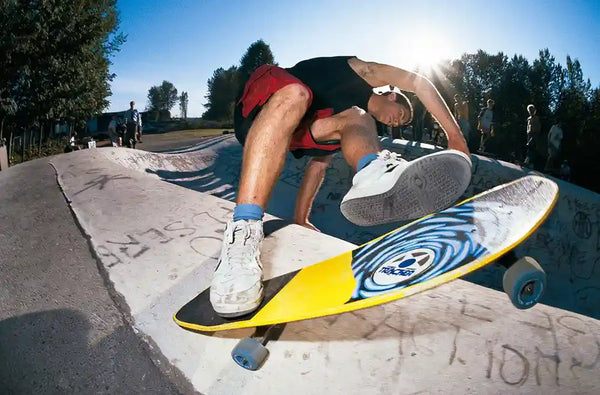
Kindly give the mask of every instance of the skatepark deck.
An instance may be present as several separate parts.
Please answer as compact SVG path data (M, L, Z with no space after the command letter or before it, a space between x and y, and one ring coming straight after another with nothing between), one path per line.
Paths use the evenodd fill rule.
M563 291L558 278L553 285L552 277L567 273L579 280L564 297L563 308L540 304L528 311L517 311L503 293L461 279L411 298L360 311L288 324L278 340L269 343L270 357L259 372L240 370L228 354L240 338L252 334L252 329L223 332L212 336L184 331L171 320L173 312L209 284L219 251L224 224L231 214L242 149L229 136L215 138L176 153L162 154L111 148L82 151L56 157L51 161L69 205L87 236L115 293L126 303L134 330L152 345L202 393L430 393L530 393L594 393L600 388L600 329L590 297L598 293L598 279L593 276L597 255L597 222L590 232L594 234L577 242L578 233L563 231L572 228L573 213L584 212L589 217L598 213L598 195L565 194L562 188L556 216L532 236L533 241L523 247L523 253L545 254L537 258L549 274L549 302L558 306L554 298ZM266 279L350 250L353 244L325 234L320 234L267 215L262 256ZM383 229L355 229L336 219L335 200L351 179L351 171L336 160L328 172L329 184L324 186L313 212L324 219L321 229L356 243ZM288 163L268 211L282 217L293 208L293 201L285 198L296 188L302 163ZM543 245L567 249L576 260L544 260L556 250L542 250ZM499 165L481 160L475 170L474 188L483 187L485 181L476 174ZM493 271L486 280L495 281ZM506 172L523 172L507 167Z

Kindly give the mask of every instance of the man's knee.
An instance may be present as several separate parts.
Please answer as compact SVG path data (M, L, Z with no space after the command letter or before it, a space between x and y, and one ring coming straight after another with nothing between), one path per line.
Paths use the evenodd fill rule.
M295 106L303 106L305 109L309 107L311 99L311 94L307 87L301 84L297 83L293 83L288 85L287 85L276 92L273 96L283 101L288 102Z
M373 116L372 116L366 111L361 108L355 106L348 110L347 111L347 124L364 129L372 130L376 130L376 122Z

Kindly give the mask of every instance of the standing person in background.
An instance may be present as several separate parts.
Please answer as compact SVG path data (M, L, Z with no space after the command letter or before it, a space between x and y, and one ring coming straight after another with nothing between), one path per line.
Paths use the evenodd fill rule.
M558 162L557 160L560 153L561 144L563 139L563 133L561 121L557 120L555 124L551 128L548 134L547 140L548 146L548 156L545 168L546 171L551 170L555 170L558 166Z
M414 141L421 142L429 140L424 138L425 118L427 114L425 107L415 94L413 95L411 101L413 108L414 117L413 118L413 125Z
M494 100L488 98L487 103L487 107L483 108L480 113L478 117L478 130L480 131L481 135L479 151L485 152L486 144L489 139L493 134L493 129L494 113L493 109L495 104Z
M571 169L567 160L565 159L561 165L559 171L559 177L564 180L568 182L571 182Z
M141 116L138 111L135 107L135 102L131 100L130 105L130 109L125 112L125 117L127 125L127 134L128 136L126 140L127 145L129 146L129 139L133 139L132 148L135 148L135 142L142 143L141 137L142 133L142 123Z
M113 147L118 147L119 145L119 136L117 132L117 116L113 115L110 122L109 123L107 131Z
M454 110L454 115L457 120L468 146L469 145L470 139L471 127L469 121L469 108L468 106L469 102L463 99L463 97L459 94L455 94L454 99L455 99Z
M527 109L529 116L527 119L527 158L526 156L525 164L537 170L540 170L540 154L538 148L539 144L540 146L541 123L536 113L536 107L532 104L528 104Z

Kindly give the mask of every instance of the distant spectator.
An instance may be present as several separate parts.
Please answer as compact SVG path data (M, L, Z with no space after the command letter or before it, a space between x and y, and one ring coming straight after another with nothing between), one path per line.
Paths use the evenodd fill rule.
M557 121L551 128L548 134L547 140L548 144L548 156L546 164L546 170L551 170L556 169L557 165L557 160L560 153L561 145L563 138L563 133L561 121L557 119Z
M457 120L463 134L468 145L470 140L471 128L469 121L469 108L468 106L469 102L463 99L463 97L459 94L455 94L454 99L455 99L454 110L454 115Z
M439 126L438 122L434 120L433 125L432 136L433 144L440 146L446 146L447 142L446 136L442 129Z
M141 116L138 111L135 107L135 102L131 101L129 110L125 111L125 118L127 123L128 137L126 140L128 147L129 145L129 139L134 139L134 142L142 143L141 137L142 135L142 123ZM133 148L135 148L135 144L133 144Z
M74 130L72 130L67 144L65 148L64 153L69 152L80 149L79 148L77 144L77 139L78 133Z
M410 101L413 106L413 125L414 141L421 142L428 140L423 136L425 127L425 118L427 114L425 107L415 94Z
M527 141L526 145L527 149L527 156L525 161L525 165L533 168L536 170L541 170L540 162L544 160L539 149L540 144L541 124L539 118L536 114L536 107L532 104L528 104L527 109L529 116L527 119Z
M110 122L109 121L108 130L108 134L111 141L113 147L118 147L119 145L119 136L117 132L117 116L113 115Z
M564 160L560 167L559 173L559 177L564 180L570 182L571 180L571 169L569 165L567 160Z
M493 134L494 111L493 110L495 103L493 99L488 99L486 107L482 109L478 117L478 130L480 131L481 135L479 151L484 152L486 148L486 144L489 139Z

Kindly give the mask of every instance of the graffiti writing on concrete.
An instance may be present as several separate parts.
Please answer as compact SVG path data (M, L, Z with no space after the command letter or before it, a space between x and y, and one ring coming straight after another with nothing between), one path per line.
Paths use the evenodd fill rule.
M587 381L592 378L600 382L597 373L600 369L600 327L593 321L567 313L554 315L534 310L522 315L517 320L512 314L500 314L492 307L464 296L429 292L427 296L429 302L409 308L407 303L400 303L387 309L382 306L324 318L322 325L298 324L287 328L288 333L297 330L299 338L307 338L316 342L332 338L339 340L346 334L353 339L362 336L372 352L377 348L372 342L380 337L399 340L397 349L389 350L386 372L394 371L402 381L402 374L421 366L428 366L431 375L461 375L466 370L476 383L485 380L496 383L503 383L508 388L564 388L560 391L569 392L569 383Z
M170 222L162 226L128 232L118 236L109 238L97 247L97 252L104 264L109 268L126 263L133 263L144 256L151 255L153 250L168 244L178 239L184 239L192 250L199 255L212 259L218 259L226 221L231 217L232 210L226 205L219 203L212 211L202 211L192 214L186 218Z
M95 178L85 183L86 187L79 191L73 194L78 195L90 189L94 189L103 190L109 182L113 182L119 180L127 180L132 178L130 177L119 175L114 175L100 174ZM96 169L90 169L84 173L90 175L93 174L97 174L104 170L95 168Z

